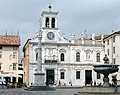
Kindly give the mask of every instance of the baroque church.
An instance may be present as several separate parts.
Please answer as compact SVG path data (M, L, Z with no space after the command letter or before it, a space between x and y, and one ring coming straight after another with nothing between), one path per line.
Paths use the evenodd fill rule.
M81 36L75 40L74 36L72 40L65 39L64 35L61 35L58 23L58 12L51 11L51 7L50 5L49 8L50 10L41 12L41 15L40 20L41 18L40 25L40 29L42 33L42 42L41 40L42 48L42 70L45 74L45 81L46 85L52 84L56 86L60 86L58 85L65 86L79 86L90 85L96 83L96 85L102 83L103 76L101 74L97 73L93 70L93 65L96 64L102 64L104 63L103 60L105 50L104 49L103 36L95 36L94 32L91 37L87 38L89 37L86 38L84 33L81 33ZM24 84L25 82L27 86L34 84L34 80L35 78L34 74L37 68L38 52L37 54L36 49L38 46L38 33L36 33L34 37L27 40L23 48L24 56L23 65L24 63Z

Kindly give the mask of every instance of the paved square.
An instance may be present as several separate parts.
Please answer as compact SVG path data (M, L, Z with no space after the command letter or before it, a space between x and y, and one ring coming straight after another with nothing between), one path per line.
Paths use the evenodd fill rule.
M81 90L77 88L78 89L57 89L54 91L27 91L21 88L16 88L14 89L0 89L0 95L73 95L78 92Z

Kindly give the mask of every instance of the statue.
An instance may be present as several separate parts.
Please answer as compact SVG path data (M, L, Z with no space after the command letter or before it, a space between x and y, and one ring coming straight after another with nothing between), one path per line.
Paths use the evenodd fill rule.
M106 54L104 58L103 57L104 63L105 63L109 64L109 60Z

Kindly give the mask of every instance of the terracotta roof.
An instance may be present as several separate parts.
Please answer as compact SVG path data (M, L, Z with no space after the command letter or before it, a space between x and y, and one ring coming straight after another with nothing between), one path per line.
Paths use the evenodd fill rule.
M95 36L95 40L101 40L101 35L99 36Z
M15 45L19 46L20 44L20 37L19 36L7 35L0 35L0 45Z

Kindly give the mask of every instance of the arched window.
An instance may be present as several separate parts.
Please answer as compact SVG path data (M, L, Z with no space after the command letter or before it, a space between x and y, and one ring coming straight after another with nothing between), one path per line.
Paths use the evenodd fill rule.
M38 53L36 53L36 62L38 59Z
M76 54L76 61L79 62L80 62L80 53L78 51Z
M60 72L60 77L61 79L65 79L65 72Z
M9 70L12 70L12 65L10 65L9 68Z
M64 61L64 53L61 53L61 61Z
M100 62L100 53L97 53L96 56L97 62Z
M80 71L76 71L76 79L80 79Z
M16 70L16 64L18 63L13 63L13 70Z
M51 26L52 24L52 26L50 27L55 28L55 18L52 18Z
M60 69L60 79L65 79L65 71L67 70L63 69Z
M47 16L45 24L46 28L49 28L49 18Z

